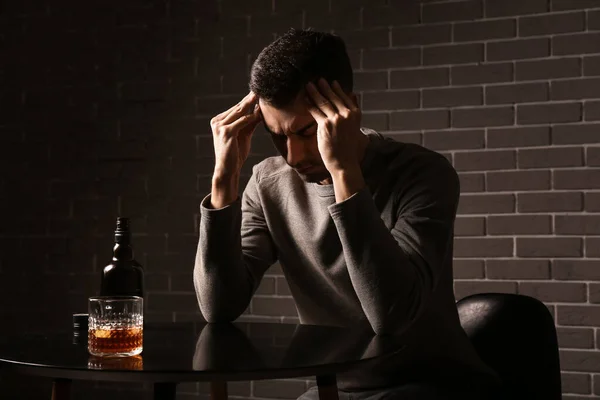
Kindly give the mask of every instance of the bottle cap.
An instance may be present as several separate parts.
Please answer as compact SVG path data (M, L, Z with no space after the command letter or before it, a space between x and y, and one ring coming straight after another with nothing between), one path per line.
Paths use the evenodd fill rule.
M73 314L73 327L74 331L87 331L88 327L88 314L86 313L80 313L76 314Z

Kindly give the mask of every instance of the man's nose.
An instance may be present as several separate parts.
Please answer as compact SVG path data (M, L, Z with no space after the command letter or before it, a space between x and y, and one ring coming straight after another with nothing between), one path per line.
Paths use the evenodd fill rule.
M291 166L295 167L301 163L304 157L305 150L304 147L304 143L300 140L292 136L289 136L287 142L287 163Z

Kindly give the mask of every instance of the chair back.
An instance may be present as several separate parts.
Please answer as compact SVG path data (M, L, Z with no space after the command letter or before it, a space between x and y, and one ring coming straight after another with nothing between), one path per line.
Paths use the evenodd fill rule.
M503 396L507 399L515 400L526 399L561 400L561 374L556 329L552 315L542 302L532 297L514 294L491 293L469 295L457 302L457 306L461 324L482 360L498 373L503 381Z

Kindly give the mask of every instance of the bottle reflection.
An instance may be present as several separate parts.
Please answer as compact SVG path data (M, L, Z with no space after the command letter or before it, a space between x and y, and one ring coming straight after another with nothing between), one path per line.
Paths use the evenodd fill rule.
M100 357L91 355L88 359L88 369L111 370L143 370L143 358L141 355L126 357Z

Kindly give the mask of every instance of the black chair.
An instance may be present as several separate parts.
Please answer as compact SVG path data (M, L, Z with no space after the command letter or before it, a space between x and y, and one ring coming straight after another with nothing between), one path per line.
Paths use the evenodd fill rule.
M457 306L461 323L480 357L499 374L504 383L501 398L513 400L562 400L561 376L556 329L552 316L544 304L537 299L523 295L494 293L483 293L468 296L457 302Z

